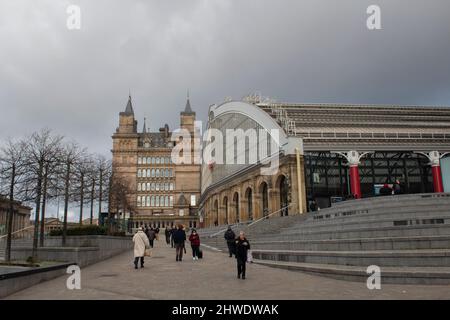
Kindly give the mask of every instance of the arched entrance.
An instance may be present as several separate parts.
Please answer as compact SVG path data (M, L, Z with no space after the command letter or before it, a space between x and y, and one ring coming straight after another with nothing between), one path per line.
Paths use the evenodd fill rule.
M268 215L269 214L269 210L268 205L269 204L268 197L268 187L266 182L262 182L259 188L259 190L261 198L261 205L262 213L263 217Z
M279 198L280 208L278 208L282 211L280 212L280 216L287 216L288 214L288 204L289 206L288 199L288 194L289 190L288 186L287 179L284 175L282 175L278 178L277 187L279 191Z
M239 196L238 192L235 192L233 196L233 204L235 212L235 220L238 224L240 221L239 202Z
M252 190L249 186L246 191L245 193L245 197L247 204L247 213L248 221L254 220L253 219L253 209L252 194Z
M215 200L214 205L214 215L215 219L214 220L214 224L216 227L219 223L219 218L218 213L219 215L218 204L218 200Z
M226 197L225 196L223 200L223 204L225 215L225 224L229 224L229 220L228 207L228 198Z

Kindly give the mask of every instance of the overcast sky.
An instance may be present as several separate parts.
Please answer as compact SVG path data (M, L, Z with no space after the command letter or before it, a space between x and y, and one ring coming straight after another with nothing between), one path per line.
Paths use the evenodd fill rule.
M227 96L237 100L254 91L283 102L329 102L352 103L450 105L450 1L446 0L269 0L71 0L0 0L0 140L8 136L22 136L44 127L52 128L55 132L76 140L91 151L110 156L111 136L118 123L118 113L124 110L130 89L140 130L144 116L148 119L147 125L155 131L166 122L172 128L178 125L180 112L185 107L186 91L190 89L192 106L201 120L206 119L208 105L222 102ZM366 8L374 3L381 7L382 30L369 31L366 26ZM73 3L81 8L81 30L68 30L66 8Z

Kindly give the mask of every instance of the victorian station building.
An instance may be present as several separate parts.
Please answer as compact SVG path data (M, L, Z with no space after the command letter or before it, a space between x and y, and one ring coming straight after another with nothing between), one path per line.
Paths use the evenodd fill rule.
M306 212L312 200L321 208L328 207L335 201L378 196L381 186L399 181L403 193L450 192L450 158L446 157L450 149L450 107L324 104L302 104L278 103L268 100L262 101L257 97L250 97L242 101L230 101L210 107L208 129L216 129L224 134L229 130L257 128L259 132L266 132L269 138L264 134L258 134L257 143L245 143L245 160L251 155L260 154L260 148L269 148L270 132L279 131L277 142L267 155L245 164L218 164L216 159L202 165L202 193L200 201L200 219L208 226L252 221L271 214L288 215ZM261 169L273 158L278 158L279 170L270 174L264 174ZM223 148L236 148L237 140Z
M175 164L172 160L171 153L177 141L172 141L172 133L166 123L158 132L149 132L146 127L145 119L142 131L138 132L138 123L135 117L130 95L125 110L119 114L119 125L112 137L113 141L112 156L113 154L113 176L126 180L130 190L128 201L131 205L129 209L130 213L129 219L132 223L132 228L143 226L162 228L180 223L190 227L196 227L198 223L198 203L200 196L200 165L192 163ZM188 97L184 111L180 113L180 129L186 129L193 137L195 130L195 112L193 112Z

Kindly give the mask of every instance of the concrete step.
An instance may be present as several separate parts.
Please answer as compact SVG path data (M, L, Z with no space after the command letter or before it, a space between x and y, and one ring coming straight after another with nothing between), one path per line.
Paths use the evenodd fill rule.
M266 260L320 264L342 265L353 266L363 266L376 265L382 267L441 267L450 266L450 249L434 249L412 250L391 250L369 251L321 251L277 250L252 250L254 259Z
M274 237L273 235L262 235L258 236L257 240L282 240L286 241L303 240L345 239L366 238L404 237L417 236L450 235L450 224L437 224L433 225L411 225L407 226L367 227L359 227L351 229L318 231L299 230L295 232L285 233L282 232L278 235Z
M381 287L385 284L412 284L435 285L450 285L450 267L444 267L440 268L432 267L381 267ZM262 260L254 259L254 263L270 267L278 268L302 272L309 274L343 280L361 282L366 282L369 276L366 267L323 264L318 264L291 262Z
M327 240L295 240L291 241L267 240L261 240L257 238L251 242L252 249L279 250L301 250L324 251L354 251L393 250L403 250L426 249L450 249L450 235L448 236L436 236L396 237L374 238L341 239Z

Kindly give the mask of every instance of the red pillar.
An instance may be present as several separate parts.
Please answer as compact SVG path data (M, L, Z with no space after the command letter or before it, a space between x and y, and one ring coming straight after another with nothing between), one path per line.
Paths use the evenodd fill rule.
M356 199L360 199L361 197L360 178L359 174L359 170L358 165L351 165L350 168L350 183L352 196L353 194Z
M439 193L444 192L442 178L441 170L440 165L436 165L432 166L432 172L433 178L434 192Z

